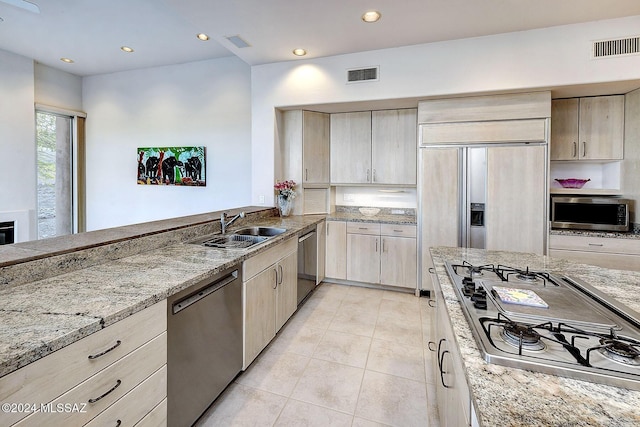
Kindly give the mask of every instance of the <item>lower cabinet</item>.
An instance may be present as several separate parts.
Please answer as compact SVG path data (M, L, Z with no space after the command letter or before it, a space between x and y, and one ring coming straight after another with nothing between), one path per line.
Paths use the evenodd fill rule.
M437 277L431 274L434 288L430 305L435 306L435 324L432 329L434 341L429 342L429 349L435 353L432 366L436 383L436 396L441 426L450 426L455 427L472 425L471 402L469 389L465 377L460 354L458 350L451 325Z
M326 246L325 269L325 274L327 278L346 280L347 276L347 265L346 261L347 247L347 234L346 230L347 224L345 221L326 221Z
M349 222L347 226L347 280L395 286L409 288L416 288L417 278L417 256L416 227L411 225L403 225Z
M550 248L549 255L553 257L567 259L581 263L594 265L606 268L626 270L640 271L640 239L622 239L598 237L563 235L550 235L549 244Z
M167 345L166 300L105 328L1 378L0 383L0 402L33 403L38 405L38 413L18 412L0 412L0 425L33 426L56 426L85 425L91 421L91 425L119 425L134 425L151 413L167 396L166 381ZM166 406L164 412L158 414L161 419L166 416Z
M292 238L243 262L243 336L244 346L243 369L247 368L257 356L275 336L278 331L297 309L297 238Z

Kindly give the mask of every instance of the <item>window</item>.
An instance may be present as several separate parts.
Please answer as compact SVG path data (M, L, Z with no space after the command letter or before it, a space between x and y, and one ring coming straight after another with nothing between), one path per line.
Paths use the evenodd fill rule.
M40 109L36 109L37 178L37 215L38 239L66 235L80 231L84 231L83 187L84 181L83 154L83 134L84 118Z

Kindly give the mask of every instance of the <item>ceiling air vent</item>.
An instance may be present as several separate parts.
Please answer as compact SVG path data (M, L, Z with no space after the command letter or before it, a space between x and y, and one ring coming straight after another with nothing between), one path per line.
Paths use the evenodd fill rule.
M370 81L379 81L379 67L377 66L375 67L371 67L356 69L351 69L347 70L347 83L352 83Z
M638 36L625 38L605 40L593 42L592 58L601 58L605 57L629 55L640 53L640 36Z

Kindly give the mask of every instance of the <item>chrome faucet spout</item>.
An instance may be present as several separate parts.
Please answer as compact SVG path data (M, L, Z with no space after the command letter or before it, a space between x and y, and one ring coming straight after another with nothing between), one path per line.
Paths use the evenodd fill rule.
M222 234L226 234L226 228L239 218L244 218L245 216L245 212L243 211L233 217L232 219L227 222L226 219L226 213L221 213L221 217L220 221L221 225L221 230Z

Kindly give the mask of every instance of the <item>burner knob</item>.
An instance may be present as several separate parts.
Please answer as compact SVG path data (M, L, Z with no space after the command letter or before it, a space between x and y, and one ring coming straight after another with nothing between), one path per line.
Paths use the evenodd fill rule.
M463 287L462 291L465 296L470 297L475 293L475 284L468 284Z
M464 277L462 281L462 284L465 285L474 285L475 287L475 283L474 283L472 278L470 277Z
M475 308L486 310L487 308L487 302L486 298L482 298L478 297L479 298L475 298L474 303L475 304L473 304Z

